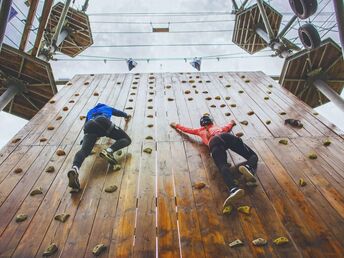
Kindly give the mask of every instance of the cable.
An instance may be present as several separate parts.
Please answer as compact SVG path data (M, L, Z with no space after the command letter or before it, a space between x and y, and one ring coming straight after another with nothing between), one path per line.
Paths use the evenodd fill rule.
M159 33L151 31L93 31L92 34L153 34L153 33L158 35L159 34L164 35L172 33L174 34L177 33L211 33L228 32L232 32L235 30L200 30L198 31L171 31L164 33Z
M229 12L183 12L177 13L178 12L173 12L167 13L169 12L156 13L150 12L152 13L146 12L148 13L140 12L124 12L122 13L89 13L88 16L204 16L223 15L233 15Z
M182 24L201 23L208 23L227 22L235 22L235 20L231 20L225 19L227 20L212 20L194 21L173 21L159 22L155 22L152 24ZM151 25L152 23L152 22L140 21L125 21L127 22L119 21L92 21L89 23L94 24L134 24L138 24Z
M19 45L16 44L18 43L16 43L10 38L6 35L4 36L11 42L18 48L19 48Z
M195 46L229 46L236 45L233 43L201 43L199 44L153 44L129 45L98 45L88 47L90 48L123 48L132 47L130 48L139 47L176 47ZM70 47L63 47L67 49ZM73 46L69 48L74 48L74 46Z

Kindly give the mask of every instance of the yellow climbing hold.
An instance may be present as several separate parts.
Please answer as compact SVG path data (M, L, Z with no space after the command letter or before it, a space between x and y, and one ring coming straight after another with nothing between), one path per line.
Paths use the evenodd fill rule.
M59 156L64 156L66 154L64 150L59 149L59 150L56 151L56 154Z
M289 242L288 238L284 237L281 237L277 238L274 240L273 241L276 245L280 245L285 244Z
M112 193L116 191L118 188L116 185L111 185L107 187L103 190L108 193Z
M229 106L233 107L236 107L236 104L232 104Z
M53 173L55 170L54 166L50 166L46 168L45 172L49 173Z
M99 256L102 252L106 250L106 246L103 244L99 244L97 245L93 248L92 252L94 256Z
M54 130L54 126L49 126L48 125L47 130Z
M28 217L28 215L24 214L19 214L18 216L17 214L15 221L17 222L21 222L25 221Z
M312 160L317 159L317 154L313 152L311 154L310 152L308 156L310 160L311 158Z
M326 139L323 143L324 146L329 146L331 143L332 142L328 139Z
M300 178L299 181L299 185L303 187L304 186L307 184L303 178Z
M56 215L54 218L54 219L63 223L70 217L70 214L64 213L63 213Z
M279 143L284 145L288 145L288 140L286 139L282 139L278 141L280 142Z
M269 100L269 97L267 95L265 98L264 96L264 100Z
M232 209L232 206L226 206L225 208L224 206L223 212L222 210L223 214L230 215L232 211L233 207Z
M238 211L244 214L249 215L250 213L251 208L248 206L241 206L237 208Z
M143 152L150 154L152 153L152 149L148 147L144 149Z
M35 188L32 192L31 190L30 196L35 196L36 195L43 194L43 190L42 187L37 187L39 188Z
M215 99L217 100L221 100L221 97L220 96L216 96Z
M86 118L87 117L83 115L79 117L81 121L82 120Z
M153 140L153 137L152 136L148 136L144 139L149 140Z
M55 253L57 252L58 248L56 244L54 243L52 243L52 245L51 243L43 253L43 257L51 256Z

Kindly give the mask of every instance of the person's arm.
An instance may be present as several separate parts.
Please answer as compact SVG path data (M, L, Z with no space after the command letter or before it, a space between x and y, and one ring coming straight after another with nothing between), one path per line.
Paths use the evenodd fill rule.
M181 131L185 133L196 135L199 135L199 129L197 128L189 128L176 123L171 123L170 126Z
M126 117L124 118L128 117L127 113L124 112L116 109L114 108L112 108L112 114L113 116L122 117Z
M230 132L235 125L236 125L236 122L233 120L231 120L228 124L222 127L222 131L225 132Z

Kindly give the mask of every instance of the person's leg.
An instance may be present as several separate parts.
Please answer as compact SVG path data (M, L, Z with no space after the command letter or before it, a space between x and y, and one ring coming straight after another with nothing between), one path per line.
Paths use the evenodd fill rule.
M115 152L130 145L131 144L131 140L129 136L127 135L125 131L120 128L116 126L114 126L107 136L112 139L116 140L115 143L110 146L110 150L111 148L112 152Z

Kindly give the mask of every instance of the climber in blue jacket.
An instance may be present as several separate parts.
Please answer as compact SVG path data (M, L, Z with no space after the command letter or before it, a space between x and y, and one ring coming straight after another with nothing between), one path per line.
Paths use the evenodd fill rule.
M72 167L67 174L69 182L68 186L76 190L80 190L80 185L78 177L80 167L85 159L91 152L97 140L97 138L106 136L117 141L109 147L101 151L99 155L110 163L114 164L118 163L113 154L117 151L131 144L131 139L123 130L110 121L111 116L124 117L127 123L130 120L131 116L124 112L111 107L105 104L99 103L97 105L88 111L84 128L84 135L81 148L75 155Z

